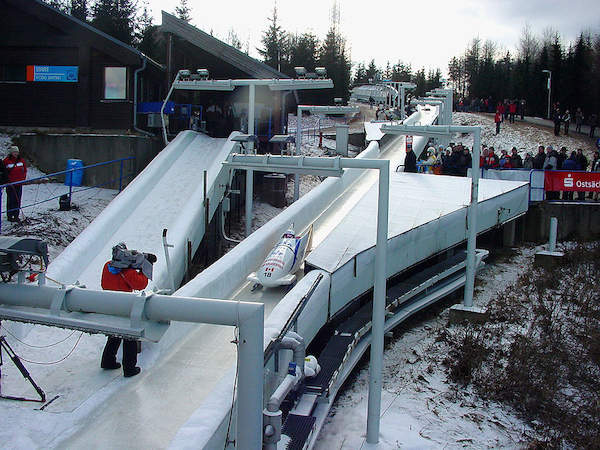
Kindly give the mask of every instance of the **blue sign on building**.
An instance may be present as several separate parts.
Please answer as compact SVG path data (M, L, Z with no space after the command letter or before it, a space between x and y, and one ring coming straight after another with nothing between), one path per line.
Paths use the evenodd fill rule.
M42 82L78 82L78 66L55 66L31 65L27 67L27 81Z

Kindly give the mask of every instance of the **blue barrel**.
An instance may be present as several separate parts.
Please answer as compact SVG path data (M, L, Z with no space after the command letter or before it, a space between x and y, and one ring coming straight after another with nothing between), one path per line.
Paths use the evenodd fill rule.
M83 161L78 159L67 159L67 170L74 169L78 169L80 170L75 170L71 172L67 172L65 176L65 185L70 186L81 186L82 182L84 169L80 169L83 167Z

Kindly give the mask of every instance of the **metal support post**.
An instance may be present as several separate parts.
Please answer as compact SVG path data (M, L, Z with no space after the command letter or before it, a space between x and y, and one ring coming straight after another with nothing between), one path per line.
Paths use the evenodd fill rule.
M401 85L399 88L400 95L401 113L401 119L404 120L405 120L406 116L405 109L405 90L404 86Z
M246 185L245 208L246 221L245 226L245 234L247 238L252 233L252 220L253 198L253 182L254 176L252 170L246 170ZM249 87L249 100L248 123L248 135L255 135L255 85L251 84ZM254 144L253 142L248 142L248 148L247 153L251 154L255 153Z
M121 160L120 163L119 180L119 192L123 191L122 190L122 186L123 168L123 160Z
M296 139L295 150L294 155L301 155L302 128L302 114L303 108L299 105L297 109L296 132ZM294 201L297 201L299 198L299 174L295 172L294 177Z
M556 217L552 217L551 216L550 221L549 243L548 250L553 253L556 249L557 235L557 228L558 222Z
M374 286L372 320L372 336L370 356L369 390L368 401L367 436L367 442L371 444L378 444L380 423L383 355L384 347L384 334L387 267L387 244L389 200L389 160L385 160L385 164L379 170L378 204L376 249L374 273Z
M471 199L468 211L468 229L467 252L466 277L464 291L464 306L469 307L473 306L473 296L476 265L475 256L477 229L477 215L478 195L479 173L479 164L481 143L480 136L480 128L476 127L474 131L474 140L472 157L471 182Z
M263 373L263 366L264 312L263 308L251 315L246 316L239 324L238 361L238 393L237 436L236 449L256 449L262 447L262 439Z
M252 220L253 198L253 173L254 173L252 169L246 169L246 185L245 208L245 214L246 218L245 229L245 234L247 238L252 232Z
M250 84L249 87L249 95L248 118L248 135L255 135L255 84ZM255 153L254 144L253 142L248 142L248 153Z

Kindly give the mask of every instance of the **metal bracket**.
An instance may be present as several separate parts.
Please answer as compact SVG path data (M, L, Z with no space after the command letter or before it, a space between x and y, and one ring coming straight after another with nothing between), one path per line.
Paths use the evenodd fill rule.
M75 286L71 285L57 290L52 301L50 309L50 314L52 315L59 316L61 311L69 311L65 307L65 302L66 294L70 292Z
M144 313L146 301L155 293L151 292L147 295L145 291L142 291L141 293L133 302L130 313L130 322L131 328L138 329L144 328L143 323L145 320Z

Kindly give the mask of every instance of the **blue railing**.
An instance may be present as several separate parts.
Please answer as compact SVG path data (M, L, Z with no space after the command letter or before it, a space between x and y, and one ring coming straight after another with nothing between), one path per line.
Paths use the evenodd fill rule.
M119 192L122 190L124 177L123 172L123 165L125 161L134 160L136 157L127 157L113 160L65 170L30 179L0 185L0 232L2 225L2 213L7 213L9 210L2 211L2 198L1 194L3 188L20 185L29 184L38 180L49 179L57 176L70 174L69 181L69 202L71 199L72 195L92 189L102 187L112 183L118 180L119 184ZM111 164L119 162L119 177L111 179L105 182L75 190L74 191L72 182L73 178L73 172ZM19 210L37 205L59 198L65 194L61 194L27 205L18 207ZM128 176L133 175L130 173L125 175Z

